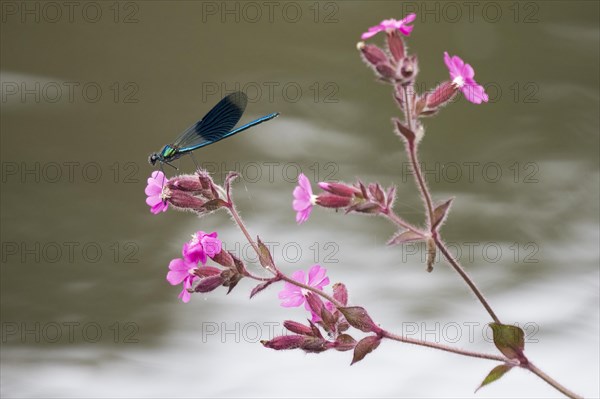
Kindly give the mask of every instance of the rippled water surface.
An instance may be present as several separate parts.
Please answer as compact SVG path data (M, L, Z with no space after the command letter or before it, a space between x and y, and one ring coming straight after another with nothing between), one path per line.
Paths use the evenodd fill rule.
M458 277L441 261L430 275L424 271L422 247L385 247L394 229L383 220L315 210L309 222L297 227L291 207L291 192L299 169L313 181L360 179L398 185L397 212L416 224L424 218L401 143L392 133L390 118L398 114L387 86L376 83L354 48L362 32L379 21L416 9L418 16L409 45L419 55L421 88L429 88L447 77L442 52L460 55L476 68L476 78L487 86L491 102L477 107L461 99L430 120L420 153L435 200L456 197L443 235L504 322L517 322L527 330L527 352L536 364L567 386L588 397L598 397L599 351L599 50L598 3L594 1L482 2L470 11L462 2L295 2L266 4L237 2L170 2L152 1L79 3L69 15L69 5L2 1L1 49L1 278L1 392L3 397L470 397L493 363L386 341L361 363L349 367L352 353L307 354L266 350L258 342L282 331L282 320L306 318L304 310L280 308L275 286L249 301L252 284L244 279L228 297L222 289L182 305L177 299L178 289L165 282L166 266L194 230L217 231L228 247L252 263L252 255L239 232L223 212L198 221L190 214L150 214L144 202L146 178L152 170L145 159L202 115L228 91L243 88L251 98L243 121L278 110L280 118L197 153L197 158L221 180L228 169L238 169L245 175L235 187L237 203L251 231L272 245L275 258L288 273L320 262L332 280L346 283L353 303L367 307L374 319L388 329L416 337L490 353L496 351L485 335L486 314ZM554 397L560 395L535 377L516 369L496 383L477 392L476 397ZM185 158L180 167L190 172L194 164Z

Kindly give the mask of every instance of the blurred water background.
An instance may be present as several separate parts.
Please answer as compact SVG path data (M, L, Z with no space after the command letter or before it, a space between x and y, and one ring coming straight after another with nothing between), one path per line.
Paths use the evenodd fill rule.
M259 2L167 1L28 2L2 1L0 77L2 81L1 138L1 395L7 397L560 397L555 390L520 369L476 393L472 392L495 363L389 342L350 368L351 353L309 354L266 350L257 342L281 332L283 319L304 320L305 311L279 307L276 286L248 301L252 283L244 281L227 297L222 289L182 305L165 277L170 259L180 256L181 245L197 230L217 231L228 247L253 264L252 252L224 212L202 219L170 211L154 217L144 203L148 153L158 150L230 91L242 88L251 99L242 122L278 110L280 118L198 152L197 158L221 180L230 168L244 173L234 192L249 229L271 245L276 260L289 273L319 263L328 269L332 282L344 281L354 304L364 305L383 327L415 337L492 353L486 314L461 280L441 261L431 275L424 272L424 250L417 246L389 248L383 245L395 230L383 220L315 210L309 222L297 227L291 207L291 192L300 169L313 181L361 179L399 185L397 211L413 223L422 223L422 209L401 144L391 131L390 117L397 115L389 87L377 84L354 48L362 32L385 18L399 18L414 10L419 15L408 46L419 55L421 89L430 88L447 77L442 52L457 54L475 67L477 79L488 87L491 102L477 107L461 99L427 122L421 156L435 200L457 197L442 233L504 322L516 322L527 330L527 353L538 366L570 388L587 397L599 397L599 4L595 1L400 2L389 1ZM185 158L180 167L191 172L194 164ZM370 41L382 44L382 34Z

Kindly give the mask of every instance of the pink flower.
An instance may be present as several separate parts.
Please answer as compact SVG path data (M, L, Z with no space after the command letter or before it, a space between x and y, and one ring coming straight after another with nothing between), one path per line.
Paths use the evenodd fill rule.
M324 286L328 285L330 281L326 274L327 270L319 265L315 265L309 270L308 277L306 276L304 271L300 270L292 274L292 279L296 281L318 289L322 290ZM306 310L311 310L305 298L306 290L286 281L284 287L279 293L278 296L282 301L281 306L286 307L296 307L301 306L304 302Z
M204 266L207 261L207 255L211 258L221 252L222 246L222 242L217 237L217 233L215 232L208 234L202 231L199 231L192 235L192 240L184 244L182 252L185 259L189 262L196 264L200 261Z
M293 204L293 209L297 212L296 219L297 223L300 224L308 220L312 210L312 208L316 203L316 196L313 194L309 179L302 173L298 177L298 186L296 186L293 192L294 199Z
M412 13L401 20L390 19L384 20L378 25L370 27L367 32L363 33L361 37L362 40L365 40L377 34L378 32L385 31L399 30L403 34L406 36L409 36L415 26L408 26L406 25L412 22L416 19L416 14Z
M147 181L147 186L144 193L147 195L146 203L151 207L151 211L153 214L157 214L161 212L165 212L168 208L168 204L166 201L166 195L165 191L168 180L162 171L154 171L151 176Z
M191 296L187 289L191 288L193 283L198 277L192 274L196 267L196 264L185 259L178 258L172 260L169 265L169 271L166 278L171 285L177 285L183 283L183 288L178 297L185 303L189 302Z
M473 69L469 64L465 64L461 58L457 56L450 57L446 51L444 54L444 61L450 73L450 76L454 85L460 89L467 100L475 104L480 104L488 101L488 96L485 92L484 88L474 80L474 75L475 73Z

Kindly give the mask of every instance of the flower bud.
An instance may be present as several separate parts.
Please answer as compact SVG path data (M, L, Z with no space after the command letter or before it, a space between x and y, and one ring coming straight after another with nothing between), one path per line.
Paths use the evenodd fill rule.
M178 190L172 190L168 199L169 203L178 208L194 210L198 211L201 210L205 202L198 198L186 192Z
M426 107L426 111L437 111L438 108L445 105L453 99L457 95L459 88L450 81L446 81L441 84L434 89L434 91L427 96Z
M295 349L300 348L305 339L305 336L299 335L287 335L276 337L268 341L264 340L260 342L266 347L276 350L282 350Z
M198 193L202 191L203 189L202 185L197 176L189 175L180 175L168 180L167 185L171 190L177 190L185 192Z
M331 208L343 208L350 205L352 199L348 197L344 197L333 194L326 193L318 196L316 200L316 204L324 207Z
M364 44L364 42L360 42L357 46L362 55L364 60L369 64L374 67L380 64L388 64L389 62L388 58L384 51L378 47L374 45L368 44Z
M417 59L415 55L411 55L402 59L398 64L398 71L399 79L404 86L408 85L412 83L415 79L418 73L418 63Z
M389 52L391 53L394 59L397 63L401 61L406 55L405 50L405 46L403 38L400 35L399 31L394 29L395 30L387 30L387 43Z
M375 69L380 77L381 78L385 80L393 81L398 80L397 77L396 72L392 66L386 63L382 63L375 66Z
M230 254L230 253L222 249L219 253L212 257L212 260L219 264L223 266L232 268L235 267L234 259L233 258Z
M214 290L223 284L223 279L221 275L214 275L202 279L196 286L194 289L194 292L201 293L205 293L210 292Z
M215 267L209 266L201 266L201 267L194 269L194 274L199 277L203 278L217 275L221 273L221 270Z
M348 299L348 293L346 287L343 283L335 283L332 288L333 288L333 297L344 305L344 306L347 305Z
M346 197L351 197L356 195L360 195L361 192L358 188L341 183L331 182L319 182L318 184L320 188L330 193L335 194L339 196Z
M303 324L293 321L289 320L285 320L287 321L284 321L284 327L288 330L294 333L302 335L313 336L313 332L311 328L311 327L303 325Z

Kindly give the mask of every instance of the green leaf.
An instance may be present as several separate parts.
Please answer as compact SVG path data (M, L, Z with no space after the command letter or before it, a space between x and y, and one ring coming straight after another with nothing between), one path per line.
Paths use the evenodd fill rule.
M510 325L506 325L494 322L489 324L493 331L493 337L495 345L504 355L510 359L520 359L523 357L524 343L524 333L522 329L516 326Z
M502 364L502 365L497 366L493 369L490 372L485 378L478 388L474 391L476 392L484 386L489 384L499 379L507 372L513 367L511 366L506 364Z

